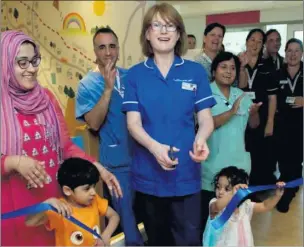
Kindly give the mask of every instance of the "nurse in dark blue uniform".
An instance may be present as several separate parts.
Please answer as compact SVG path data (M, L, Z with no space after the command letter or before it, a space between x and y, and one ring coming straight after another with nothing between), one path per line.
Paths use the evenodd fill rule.
M245 136L246 144L246 150L251 153L252 169L250 175L250 183L255 185L262 184L268 184L274 182L275 178L272 173L273 173L272 167L268 166L268 147L268 142L267 138L271 137L273 133L275 110L276 112L276 98L277 86L270 70L262 58L262 53L263 45L265 42L265 33L260 29L252 29L249 33L246 39L246 54L248 63L245 67L248 79L247 85L241 87L247 94L251 98L254 103L262 102L262 105L259 110L260 123L259 127L255 129L247 128Z
M275 73L281 69L284 63L284 57L280 56L279 51L281 47L281 36L279 32L275 29L271 29L266 32L265 52L263 57L265 62L265 66L267 67L267 71L270 71L271 73ZM271 179L268 183L273 183L275 179L274 173L276 170L278 159L278 147L279 143L278 140L277 112L276 110L273 127L273 132L272 136L270 135L266 138L267 144L266 142L267 150L267 164L269 175L268 175Z
M148 239L148 244L153 246L166 245L179 245L188 246L201 244L200 192L201 184L200 162L208 157L209 151L206 141L213 130L213 122L210 109L215 103L210 87L206 72L200 64L182 59L181 55L185 52L187 38L183 21L180 15L171 5L164 3L155 5L149 9L144 18L141 34L141 43L144 55L148 57L146 61L136 65L130 69L127 78L125 96L123 104L123 111L127 112L127 122L130 133L137 142L131 167L132 183L136 191L137 203L140 203L140 208ZM195 136L193 112L198 114L199 130Z
M266 32L265 36L266 36L265 48L264 58L274 72L281 69L284 63L284 59L279 53L279 51L281 47L281 36L279 32L275 29L271 29Z
M278 95L278 126L279 158L280 180L287 182L302 177L303 147L303 65L301 59L303 56L303 44L300 40L294 39L290 39L286 44L285 52L287 65L283 66L278 75L279 90ZM295 195L298 188L286 189L281 199L277 205L277 209L281 212L287 212L289 209L289 205Z

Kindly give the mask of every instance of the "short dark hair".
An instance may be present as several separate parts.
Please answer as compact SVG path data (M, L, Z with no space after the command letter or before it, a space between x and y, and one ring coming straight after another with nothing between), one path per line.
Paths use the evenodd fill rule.
M97 29L93 37L93 45L95 40L95 39L98 34L103 33L110 33L114 35L114 36L117 40L118 42L118 37L114 31L109 27L104 27Z
M280 39L281 39L281 36L279 32L277 31L279 30L274 29L270 29L265 33L266 41L267 41L268 36L273 33L277 33Z
M292 38L288 40L285 47L285 53L287 51L288 47L291 43L295 43L299 44L300 47L303 53L303 42L301 40L294 38Z
M246 38L246 41L248 41L253 34L257 32L258 32L262 35L263 39L263 44L265 44L266 38L266 36L263 30L258 28L254 28L256 29L251 29L248 34Z
M61 165L59 169L57 174L57 178L58 182L62 189L63 186L67 186L73 190L78 187L80 186L87 185L96 185L99 180L100 175L98 169L90 162L81 158L69 158L64 161Z
M219 180L219 178L224 176L228 178L227 179L232 187L233 187L238 184L248 184L249 182L249 176L245 170L244 169L240 169L234 166L230 166L224 168L219 172L216 174L212 183L213 184L215 189Z
M188 34L187 37L190 38L194 38L196 41L196 39L195 35L191 34Z
M235 62L236 76L235 80L236 79L239 77L240 69L240 62L238 57L232 53L231 52L221 51L223 52L219 52L212 62L211 67L211 74L212 76L214 71L215 72L219 64L220 63L224 61L229 61L230 59L234 59Z
M207 26L204 31L204 36L205 36L215 28L217 27L222 29L223 33L223 37L224 36L226 31L226 27L223 25L219 23L215 22L216 23L212 23L208 25Z

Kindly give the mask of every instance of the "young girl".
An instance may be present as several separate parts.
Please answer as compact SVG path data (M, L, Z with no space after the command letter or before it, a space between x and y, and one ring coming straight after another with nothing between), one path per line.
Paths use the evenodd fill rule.
M254 244L250 221L253 213L267 212L274 208L283 194L283 186L285 186L285 182L278 182L275 195L268 199L260 203L255 203L248 199L245 200L234 212L230 218L221 229L215 230L211 224L213 220L217 218L223 211L239 188L245 189L247 188L249 177L245 170L232 166L223 169L215 176L214 181L216 197L211 200L209 206L210 211L209 216L203 237L203 246L254 246Z

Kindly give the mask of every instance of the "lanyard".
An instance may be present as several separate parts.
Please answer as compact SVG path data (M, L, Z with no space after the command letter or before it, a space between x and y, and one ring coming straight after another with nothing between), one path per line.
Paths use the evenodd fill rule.
M121 84L119 71L117 68L116 76L117 88L114 84L114 89L119 93L122 98L124 97L124 88Z
M280 64L279 57L277 57L276 62L277 66L277 70L281 69L280 68Z
M253 82L255 78L257 73L257 69L254 70L252 77L250 77L249 73L247 68L246 67L246 71L248 78L248 82L249 88L251 91L253 84Z
M301 73L300 71L296 77L295 78L293 86L292 83L290 79L291 78L287 78L287 79L290 89L293 95L294 93L294 91L298 80Z

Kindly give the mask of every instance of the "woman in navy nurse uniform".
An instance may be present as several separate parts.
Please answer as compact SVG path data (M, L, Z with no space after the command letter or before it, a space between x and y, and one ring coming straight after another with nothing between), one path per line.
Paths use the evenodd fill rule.
M128 129L133 138L137 141L131 166L132 183L136 192L137 201L140 205L143 221L148 238L148 244L154 246L169 245L197 246L201 244L200 199L201 178L200 169L200 162L208 157L209 151L206 141L213 130L213 122L210 109L215 103L204 68L200 64L180 58L185 52L187 37L184 24L181 16L171 5L163 3L152 6L147 12L144 18L140 37L143 53L149 58L144 62L133 66L129 71L126 81L126 88L122 111L127 112ZM193 115L196 110L198 115L199 129L195 136Z
M265 41L265 35L262 29L252 29L249 33L246 39L246 54L248 61L247 65L240 70L245 70L248 76L248 82L241 87L247 94L251 98L254 103L262 102L259 112L260 123L259 127L255 129L247 128L245 137L246 143L246 150L251 153L252 169L250 175L250 183L255 185L275 183L275 178L273 174L273 168L269 166L267 155L269 155L268 146L273 135L274 119L276 108L276 98L277 86L270 69L262 58L262 52Z
M278 149L279 154L278 159L280 174L280 180L289 181L302 177L303 147L303 67L303 63L301 59L303 56L303 44L300 40L292 38L286 44L285 52L286 56L286 64L278 71L278 80L279 85L278 98ZM288 212L290 203L295 195L298 188L285 189L283 196L277 205L278 212Z

